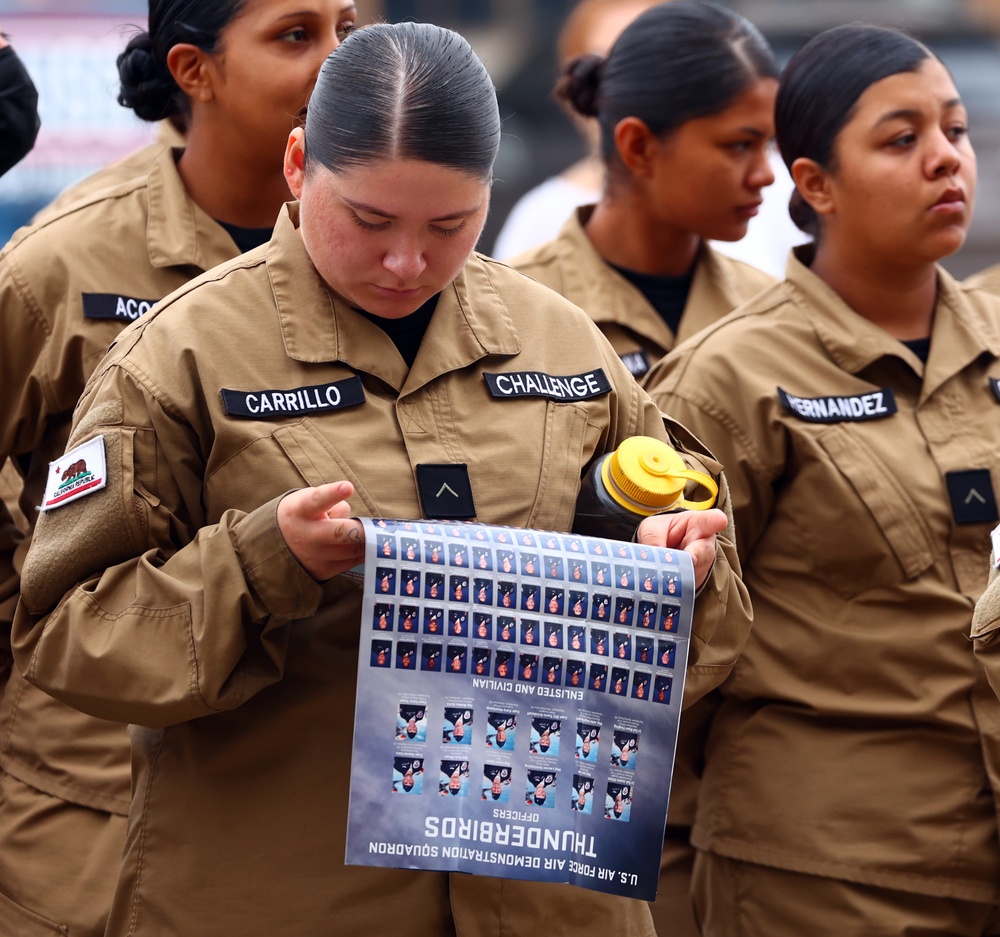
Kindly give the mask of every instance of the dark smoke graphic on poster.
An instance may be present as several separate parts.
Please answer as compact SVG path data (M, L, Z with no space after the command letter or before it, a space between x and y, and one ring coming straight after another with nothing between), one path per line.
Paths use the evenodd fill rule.
M690 560L684 552L566 534L465 524L366 519L365 589L346 856L347 863L434 870L573 884L600 891L649 900L655 897L693 614L694 581Z

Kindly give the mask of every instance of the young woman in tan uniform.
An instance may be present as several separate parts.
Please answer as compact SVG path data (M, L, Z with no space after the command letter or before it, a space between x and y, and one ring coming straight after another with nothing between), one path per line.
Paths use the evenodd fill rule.
M134 37L119 60L123 101L145 119L159 120L182 109L189 117L189 144L180 156L166 149L132 179L95 194L16 234L0 258L0 462L13 461L26 479L21 503L30 519L36 518L50 459L59 458L68 436L72 413L87 378L119 331L158 300L210 267L238 255L242 247L266 239L288 191L281 168L284 142L309 94L322 61L355 23L353 0L155 0L150 5L150 31ZM84 716L36 690L15 671L2 689L0 720L0 919L30 920L41 934L64 926L70 935L103 935L123 843L130 788L126 727ZM5 633L10 624L25 547L0 523L0 622Z
M292 131L284 165L299 204L283 212L269 245L214 270L171 298L118 339L81 400L70 446L92 440L107 450L108 487L43 515L24 572L14 643L30 680L95 716L133 723L134 790L125 856L107 934L311 935L335 932L383 934L405 925L412 934L529 933L650 935L647 904L565 886L509 881L487 888L468 875L351 867L343 863L362 592L355 578L341 574L364 558L355 516L418 517L422 513L417 467L447 463L466 473L474 517L484 522L569 530L582 474L595 458L637 432L668 438L661 416L587 317L560 297L503 265L471 253L486 216L501 127L492 82L464 39L437 27L410 23L359 30L326 61L313 94L304 131ZM638 536L683 547L693 554L700 582L689 682L694 695L707 691L726 675L750 625L724 514L714 511L667 515L645 522ZM483 374L527 372L604 375L608 389L586 399L492 395ZM260 409L261 392L319 387L331 405L297 412ZM715 461L703 453L694 462L717 473Z
M511 264L574 302L591 316L638 380L679 341L688 338L775 282L768 274L716 252L706 241L742 239L761 199L761 192L774 178L768 162L778 70L772 51L755 27L736 12L710 4L676 0L644 12L625 29L606 58L586 54L569 63L555 94L577 113L598 118L607 183L599 203L576 210L557 239L514 258ZM698 933L687 896L694 853L687 840L694 817L701 708L686 712L676 763L659 893L653 911L659 930L680 937L692 937Z
M997 519L996 482L1000 475L1000 429L994 383L1000 376L1000 300L956 283L936 262L961 247L970 221L977 172L964 109L949 72L930 51L903 33L851 25L823 33L796 53L783 74L776 105L777 141L798 187L792 215L816 237L815 249L797 249L786 280L668 356L651 377L654 398L707 441L730 473L738 539L754 610L754 633L728 681L709 734L695 829L695 901L706 932L723 937L902 934L981 937L1000 933L1000 846L996 807L1000 786L999 707L968 642L974 604L987 582L983 548Z
M697 332L774 282L768 274L715 252L706 240L740 240L761 201L761 192L774 178L768 162L778 70L772 51L754 26L738 14L713 4L678 0L645 11L624 30L606 58L585 54L569 64L556 89L557 96L581 115L596 117L600 125L600 147L607 174L604 192L598 203L575 211L557 239L514 258L510 263L570 299L590 314L638 380L678 341Z

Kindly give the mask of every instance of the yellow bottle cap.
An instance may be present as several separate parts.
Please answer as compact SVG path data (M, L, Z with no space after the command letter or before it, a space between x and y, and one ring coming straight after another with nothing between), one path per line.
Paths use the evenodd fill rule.
M617 502L635 513L648 516L671 508L703 510L712 506L718 493L718 487L714 480L706 474L688 469L679 453L666 443L653 437L637 436L624 440L602 467L602 474L606 489ZM687 481L696 481L710 492L709 499L691 503L682 497Z

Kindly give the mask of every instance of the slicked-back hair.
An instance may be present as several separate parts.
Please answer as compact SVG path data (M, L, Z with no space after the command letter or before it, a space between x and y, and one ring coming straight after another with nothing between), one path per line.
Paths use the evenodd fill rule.
M592 54L570 61L555 88L555 95L583 115L596 117L600 125L602 158L609 164L615 156L615 128L626 117L640 118L656 137L665 137L689 120L719 113L758 80L778 77L779 67L768 43L753 24L731 9L696 0L674 0L645 11L624 30L605 59Z
M808 158L829 171L836 171L836 138L853 115L858 99L871 85L892 75L916 71L933 54L914 38L898 30L863 24L852 24L829 29L813 38L792 57L782 74L776 102L775 122L777 143L783 160L789 168L796 159ZM813 236L819 236L819 218L797 191L792 196L789 212L796 225Z
M154 121L188 114L189 108L186 97L174 80L167 64L167 55L172 47L181 43L189 43L209 52L216 51L222 31L243 11L245 0L149 0L148 30L134 35L117 59L120 82L119 103L131 109L143 120Z
M465 39L451 30L429 24L405 23L372 25L352 33L322 67L308 107L305 131L306 172L314 161L335 173L383 159L416 159L460 170L478 178L490 179L499 146L501 129L495 89L486 69Z

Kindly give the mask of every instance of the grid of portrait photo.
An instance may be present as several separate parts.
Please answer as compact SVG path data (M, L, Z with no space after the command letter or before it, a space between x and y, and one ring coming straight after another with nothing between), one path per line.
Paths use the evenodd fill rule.
M677 551L569 535L475 525L441 525L424 522L378 520L372 523L377 546L373 601L370 613L370 666L465 677L473 676L580 689L666 705L673 703L679 639L683 640L681 614L684 584Z
M571 811L586 815L593 815L595 792L605 792L604 818L629 822L644 722L619 716L606 729L603 714L584 710L569 718L564 710L521 706L498 701L479 706L471 699L446 698L440 708L427 698L404 695L398 701L395 728L397 747L393 757L391 792L414 796L437 793L440 797L460 798L477 797L483 801L499 804L522 803L527 807ZM426 772L438 770L437 785L426 779Z
M420 521L366 520L375 558L366 587L366 621L370 630L368 668L393 672L401 687L422 690L395 698L396 740L389 789L412 796L428 795L601 816L621 823L630 821L643 725L658 707L679 707L690 622L689 580L677 552L641 545L530 530Z

